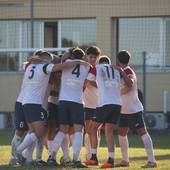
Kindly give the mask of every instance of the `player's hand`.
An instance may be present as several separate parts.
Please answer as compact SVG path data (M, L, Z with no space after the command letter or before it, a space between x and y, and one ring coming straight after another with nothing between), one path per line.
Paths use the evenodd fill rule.
M112 65L112 67L120 72L123 72L123 69L117 65Z
M92 65L85 61L81 60L79 60L79 64L84 65L86 67L92 67Z

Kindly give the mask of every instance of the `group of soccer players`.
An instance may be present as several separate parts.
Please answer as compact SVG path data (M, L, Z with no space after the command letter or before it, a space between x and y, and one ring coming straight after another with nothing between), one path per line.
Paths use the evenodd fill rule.
M16 128L14 136L12 140L12 156L10 162L11 166L17 163L27 166L38 165L59 166L56 160L58 151L61 146L63 155L60 161L61 165L66 165L71 162L72 168L88 168L88 166L99 165L99 161L97 157L97 153L100 142L100 130L102 125L104 125L106 142L108 147L108 161L100 166L103 168L108 168L124 166L130 166L128 154L128 140L127 135L129 128L133 129L141 138L144 144L148 158L148 163L141 168L157 167L153 151L152 141L146 129L143 117L143 107L137 95L137 80L135 74L129 65L131 54L125 50L120 51L117 55L117 65L113 66L107 56L100 56L101 52L99 48L92 45L87 48L85 52L81 49L77 47L70 48L60 57L42 50L37 50L34 54L23 66L25 72L20 93L15 105L15 120ZM122 162L114 164L115 150L115 145L113 132L118 122L119 123L118 134L122 157ZM86 161L83 165L80 160L80 152L82 147L84 130L85 128L85 133ZM48 150L49 157L45 163L42 159L43 148L45 143ZM70 144L73 148L73 157L70 156ZM33 152L36 147L36 159L33 161ZM27 130L27 134L21 143L21 138Z

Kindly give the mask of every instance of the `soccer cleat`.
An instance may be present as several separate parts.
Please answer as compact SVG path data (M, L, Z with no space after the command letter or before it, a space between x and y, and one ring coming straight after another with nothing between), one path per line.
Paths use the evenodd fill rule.
M70 156L66 157L68 158L61 157L60 162L60 164L65 166L66 165L71 165L71 163L72 161Z
M89 168L85 165L83 165L80 161L73 161L72 166L74 168Z
M24 159L21 154L17 153L15 149L14 151L13 149L12 154L14 157L17 163L21 164L19 165L24 165L25 161L25 157Z
M152 168L157 167L157 163L155 162L149 162L148 160L148 163L140 167L143 168Z
M100 168L113 168L114 166L114 164L109 163L105 163L101 165Z
M46 163L48 166L58 166L58 164L55 159L51 158L51 157L50 155Z
M37 166L46 166L47 164L45 161L41 160L39 161L35 161L34 165Z
M130 162L127 162L123 160L122 161L116 164L115 163L115 167L126 167L130 166Z
M29 161L25 161L24 164L24 166L29 167L34 166L34 161L28 162Z
M12 166L17 165L17 163L15 159L16 158L11 158L9 162L9 165Z
M92 159L88 160L84 163L88 166L90 165L93 166L98 165L99 164L97 160L93 160Z

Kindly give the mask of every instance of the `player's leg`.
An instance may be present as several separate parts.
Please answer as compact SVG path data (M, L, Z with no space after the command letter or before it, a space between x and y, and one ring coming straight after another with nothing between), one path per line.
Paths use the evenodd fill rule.
M129 155L129 144L127 135L129 130L129 115L127 114L120 114L119 122L118 135L119 143L121 151L122 156L122 160L118 163L114 165L118 167L123 167L130 166Z
M91 124L90 140L91 144L91 151L92 155L90 159L85 162L87 166L88 165L98 165L97 151L98 145L98 129L101 127L102 123L92 121Z
M118 121L120 115L120 111L121 107L120 105L111 104L109 105L105 105L103 108L105 111L106 112L104 117L103 118L105 125L105 135L108 148L108 161L100 166L102 167L100 168L113 168L114 166L115 149L115 143L113 133L113 131Z
M51 155L47 161L47 164L52 166L53 165L58 165L58 163L56 161L56 156L60 147L61 147L61 145L65 137L65 136L68 132L68 125L64 125L63 124L59 125L59 131L56 135L54 139L52 150L52 154Z
M143 117L142 113L137 113L134 115L134 119L133 117L136 126L134 127L136 127L136 131L137 133L141 138L144 144L145 148L148 158L148 163L145 165L141 167L144 168L155 167L157 166L155 158L153 149L153 145L152 140L148 132L147 132Z
M105 162L102 166L101 164L101 168L110 168L114 167L114 161L115 151L115 147L116 145L114 140L113 131L115 127L115 124L107 123L105 123L105 135L108 148L108 160L106 164Z
M48 151L48 155L50 156L51 154L53 143L54 138L57 132L59 127L57 117L58 119L58 105L54 104L49 102L48 105L48 114L49 112L48 119L49 124L48 129L47 141Z

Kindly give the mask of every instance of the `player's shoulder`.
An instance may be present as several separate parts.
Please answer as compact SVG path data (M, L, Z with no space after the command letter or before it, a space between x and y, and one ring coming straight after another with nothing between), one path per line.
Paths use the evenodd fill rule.
M128 66L123 69L126 74L129 75L133 75L134 73L132 69L131 70L130 66Z

